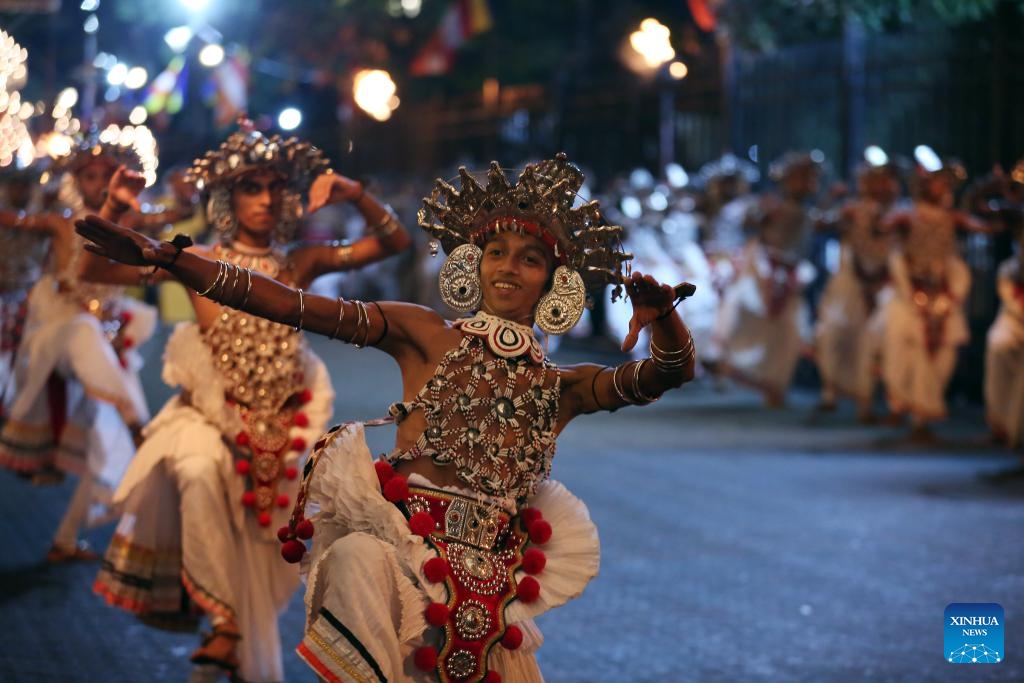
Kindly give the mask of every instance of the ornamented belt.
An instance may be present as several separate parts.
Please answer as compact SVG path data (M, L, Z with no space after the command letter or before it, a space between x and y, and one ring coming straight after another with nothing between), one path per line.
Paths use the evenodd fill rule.
M447 602L431 604L426 613L427 622L443 629L442 642L436 657L436 671L441 682L469 683L483 680L487 674L487 657L490 650L506 634L505 607L518 595L514 573L522 565L522 550L529 537L520 528L517 517L468 497L446 491L410 486L409 495L401 505L407 517L426 512L434 522L434 528L425 538L451 567L444 581L448 590Z

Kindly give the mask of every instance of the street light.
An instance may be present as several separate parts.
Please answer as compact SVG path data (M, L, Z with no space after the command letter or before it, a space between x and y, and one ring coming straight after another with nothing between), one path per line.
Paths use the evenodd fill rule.
M641 64L630 63L633 69L648 76L654 75L659 82L659 165L662 170L674 159L674 148L675 106L672 87L667 77L677 80L684 78L688 72L686 65L678 61L673 62L676 53L671 44L670 30L655 18L645 18L637 29L629 35L629 44L635 54L641 58Z
M388 72L383 70L362 70L355 75L354 81L353 96L357 105L373 118L379 121L384 121L390 118L393 110L397 108L399 101L396 95L396 86Z

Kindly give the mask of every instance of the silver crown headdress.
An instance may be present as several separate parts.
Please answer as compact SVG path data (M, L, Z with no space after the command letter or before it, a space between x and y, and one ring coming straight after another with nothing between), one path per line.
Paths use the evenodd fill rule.
M242 129L232 134L216 149L195 160L186 174L186 180L193 182L199 191L208 190L210 194L207 211L211 224L229 240L237 229L237 221L231 206L231 189L235 181L243 175L259 170L273 170L281 174L286 183L281 218L276 234L278 241L287 242L291 240L297 223L302 214L302 198L316 177L329 169L329 161L317 147L293 137L284 139L277 135L268 137L252 129L250 124L243 122Z
M461 188L440 179L418 213L418 224L440 242L449 258L441 272L442 299L455 310L467 311L477 307L480 301L478 273L475 286L464 275L477 272L481 247L493 233L507 229L532 234L547 245L558 265L553 276L552 288L539 302L536 313L537 324L545 331L558 334L567 331L579 320L587 297L609 284L615 285L613 299L620 295L623 266L633 257L621 249L622 227L606 223L597 200L576 204L584 178L583 172L561 153L554 158L527 165L513 184L495 161L486 174L486 185L482 185L462 166L459 170Z

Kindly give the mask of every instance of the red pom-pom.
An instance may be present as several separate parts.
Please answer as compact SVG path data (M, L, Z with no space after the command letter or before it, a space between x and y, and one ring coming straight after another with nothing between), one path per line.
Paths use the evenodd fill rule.
M548 521L541 519L537 519L528 526L530 541L535 544L542 545L548 542L552 535L552 527Z
M309 403L312 399L313 395L310 389L303 389L299 394L299 401L303 404Z
M133 314L130 310L121 312L119 317L122 323L126 324L130 323L133 319Z
M292 480L296 479L298 475L298 469L294 466L288 466L284 471L284 475L287 479Z
M128 359L122 356L119 356L118 359L119 364L123 369L127 369L129 364Z
M295 534L299 539L308 540L314 535L314 525L309 519L303 519L296 524L295 529Z
M443 603L437 602L433 602L427 606L424 615L428 624L437 627L443 626L448 619L450 612L449 608Z
M382 491L385 498L391 502L395 502L403 500L408 497L409 493L408 483L405 477L400 475L395 475L383 485Z
M409 520L409 525L410 529L414 534L425 537L429 535L435 528L435 522L429 513L422 511L412 515Z
M278 529L277 536L280 542L284 543L290 540L292 533L290 526L286 524Z
M238 474L243 476L249 473L251 468L251 464L249 460L245 459L241 459L235 462L235 469Z
M436 557L424 562L423 569L424 574L429 581L433 583L439 583L445 580L450 573L451 569L448 561L440 557Z
M240 446L245 446L249 445L250 441L250 437L248 433L243 431L238 433L235 438L236 444Z
M534 575L542 572L546 565L546 557L543 551L537 548L529 548L523 554L523 559L522 568L528 574Z
M502 677L498 672L494 671L489 671L482 680L482 683L502 683Z
M501 640L501 645L508 650L517 650L522 644L524 636L520 628L514 624L512 625L508 625Z
M542 518L542 513L538 508L532 507L526 507L519 511L520 518L524 527L527 528L535 521Z
M426 646L417 649L414 654L414 662L417 668L423 671L431 671L435 669L437 665L437 651L434 647Z
M305 451L307 446L306 440L300 437L297 437L292 440L291 446L292 450L299 451Z
M309 427L309 417L304 413L300 412L293 415L293 424L301 428Z
M287 541L282 545L281 552L282 557L289 563L296 563L300 561L306 552L306 546L300 541L293 539Z
M247 491L243 493L241 500L242 505L246 507L253 507L256 502L256 496L254 492L250 491Z
M373 464L379 481L382 487L395 476L395 472L393 466L385 460L378 460Z
M277 505L281 508L285 508L289 506L290 502L290 497L286 494L278 494L276 501Z
M540 591L540 585L538 581L531 576L526 576L519 580L517 588L517 597L525 603L532 603L538 599Z
M135 346L135 342L133 338L128 336L125 336L122 341L122 348L126 349L130 349Z
M263 527L267 527L271 524L272 520L270 513L264 511L259 513L257 519L259 525Z

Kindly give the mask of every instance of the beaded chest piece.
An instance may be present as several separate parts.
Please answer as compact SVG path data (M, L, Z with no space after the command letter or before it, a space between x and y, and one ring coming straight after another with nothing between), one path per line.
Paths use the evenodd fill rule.
M496 496L523 499L534 492L538 483L548 477L555 448L555 429L560 391L560 378L557 368L546 359L530 328L479 311L475 317L457 321L454 326L464 334L461 344L446 354L433 375L411 402L393 404L391 413L399 423L417 409L422 411L427 426L414 446L406 451L392 453L388 458L393 462L430 456L437 465L454 465L458 479L476 491Z
M290 504L288 497L276 493L280 477L295 478L295 468L283 467L288 451L303 451L306 443L293 435L294 428L308 424L306 416L300 412L301 403L309 400L304 372L304 341L300 333L289 327L225 307L204 335L209 346L214 366L224 383L226 398L234 402L246 429L235 436L237 473L249 479L249 487L241 503L255 511L259 525L270 525L270 509L274 506L284 507ZM218 257L272 277L278 276L284 268L285 258L279 251L264 250L243 252L236 248L216 247Z

